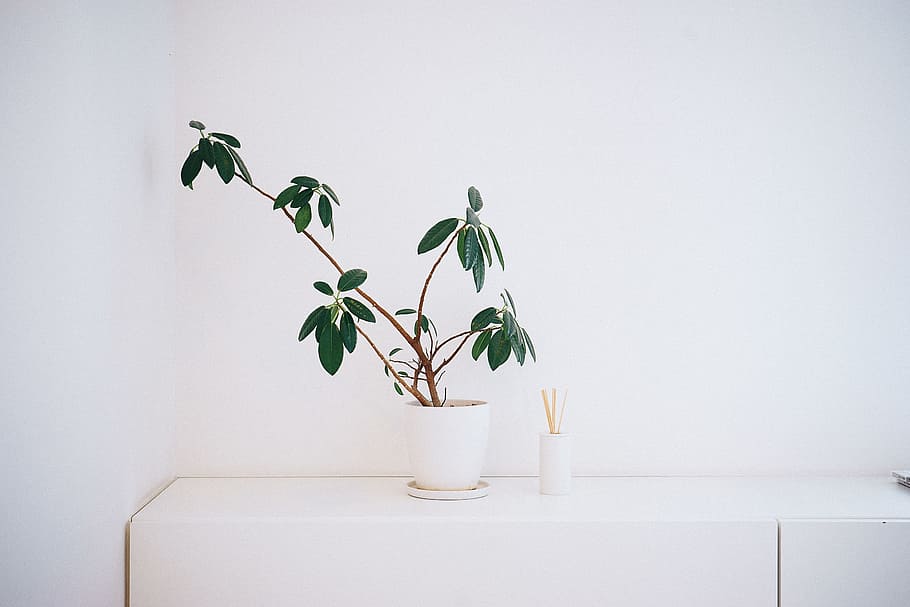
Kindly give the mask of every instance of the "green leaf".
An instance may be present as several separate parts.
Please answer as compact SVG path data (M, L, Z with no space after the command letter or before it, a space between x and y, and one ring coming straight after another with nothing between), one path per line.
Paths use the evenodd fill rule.
M416 314L417 312L416 310L408 308L403 308L395 312L395 315L403 315Z
M367 278L367 271L360 269L352 269L343 273L340 277L337 284L338 290L343 292L352 290L363 284Z
M472 228L468 228L465 240L465 260L464 258L465 269L470 269L474 267L480 252L479 242L476 235L476 231Z
M328 227L332 222L332 208L327 199L321 197L318 204L318 211L321 223L322 223L323 227Z
M495 235L492 229L487 226L487 228L500 264L504 271L504 261L503 256L498 240Z
M201 137L198 144L198 148L206 165L210 168L214 168L214 154L213 147L209 139L205 137Z
M244 162L236 151L231 147L225 147L231 155L234 160L237 167L240 171L242 177L248 184L252 185L252 181L251 176Z
M400 351L402 351L402 348L398 347L395 348L389 352L388 357L390 358Z
M298 210L294 218L294 223L296 231L299 233L303 232L308 226L312 217L312 210L309 203Z
M276 210L289 204L300 190L300 186L295 185L291 185L280 192L275 201L273 208Z
M507 289L503 289L508 299L509 304L512 312L513 314L517 315L517 311L515 306L514 301L511 295Z
M468 190L468 199L470 206L473 211L478 212L482 209L483 203L481 195L479 191L472 185Z
M192 188L192 183L200 171L203 161L202 155L198 149L190 152L181 169L181 180L183 185Z
M521 367L525 363L526 351L525 345L522 339L520 331L516 332L510 339L511 349L515 353L516 359Z
M225 145L219 142L215 142L213 147L216 167L219 175L225 184L229 183L234 178L234 162L232 157L228 151Z
M334 294L332 287L327 283L323 281L318 281L313 283L314 288L318 291L326 295L330 296Z
M528 333L522 328L521 332L527 347L528 351L531 355L534 361L536 362L536 352L532 341Z
M291 180L291 182L311 189L319 187L319 181L311 177L305 176L298 176Z
M334 316L337 310L334 306L330 307L325 307L325 311L317 316L317 324L315 332L315 335L317 342L321 340L321 335L325 328L331 324L334 320Z
M330 375L334 375L340 367L343 359L343 345L340 330L333 324L328 324L324 330L318 348L318 353L320 361L323 367Z
M466 207L466 223L473 226L479 230L481 225L480 219L470 207Z
M491 337L487 352L488 362L491 370L495 370L507 361L511 353L511 345L508 337L503 330L497 330Z
M343 343L348 352L352 353L355 349L357 338L357 333L353 318L348 312L343 312L340 323L340 331Z
M465 261L465 248L466 230L461 230L458 234L457 242L456 246L459 259L463 267L467 268Z
M324 306L320 306L310 313L304 322L299 333L298 340L303 341L318 325L320 316L323 312L327 312L327 310Z
M402 389L397 381L393 385L394 388L397 393L402 396L404 395Z
M204 124L199 121L194 120L190 120L189 125L190 127L201 131L205 129L206 128Z
M477 313L471 322L471 331L478 331L487 327L498 314L497 308L492 307L488 307Z
M487 330L482 332L475 341L472 348L472 356L475 361L479 359L480 356L487 347L490 341L492 331Z
M336 205L340 206L340 200L336 194L328 184L322 183L321 187L331 198Z
M444 242L447 237L455 231L458 226L459 220L455 218L450 218L440 221L431 227L423 237L418 245L418 254L422 254L435 248Z
M212 132L211 135L221 140L229 146L240 149L241 145L238 139L231 135L222 133L218 133Z
M325 194L321 194L319 198L319 203L317 203L321 206L324 204L328 206L329 204L329 199Z
M367 322L375 322L376 320L375 316L371 310L358 300L348 297L344 297L343 301L349 311L355 316Z
M487 238L484 233L483 229L478 229L478 234L479 240L487 261L487 265L491 267L493 262L492 259L490 246Z
M503 328L506 332L509 337L513 337L519 329L514 317L508 310L504 310L502 316L503 324Z
M290 204L291 208L297 208L309 203L314 194L313 190L309 189L303 189L294 196Z
M473 268L472 269L477 294L480 292L483 286L485 277L485 265L483 256L481 254L475 261Z

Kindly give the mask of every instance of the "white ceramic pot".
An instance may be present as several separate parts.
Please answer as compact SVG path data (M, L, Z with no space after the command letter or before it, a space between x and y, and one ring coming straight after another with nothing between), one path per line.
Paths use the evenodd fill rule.
M446 491L470 490L477 488L486 452L489 427L489 407L485 401L457 400L449 399L443 407L425 407L414 401L407 403L405 409L405 429L412 474L419 489Z

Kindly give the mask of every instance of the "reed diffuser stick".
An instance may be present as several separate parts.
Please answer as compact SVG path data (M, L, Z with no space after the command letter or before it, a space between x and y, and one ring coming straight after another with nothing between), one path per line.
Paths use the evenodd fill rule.
M561 427L566 406L566 401L568 392L567 388L564 393L564 397L563 398L560 412L559 419L556 430L557 434L561 433Z
M552 419L550 411L549 402L545 389L541 389L541 394L545 409L547 419L548 427L551 433L553 427L552 423Z

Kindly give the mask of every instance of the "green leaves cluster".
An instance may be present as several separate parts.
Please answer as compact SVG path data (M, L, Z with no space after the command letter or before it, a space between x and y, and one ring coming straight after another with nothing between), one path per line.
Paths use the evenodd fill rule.
M192 190L194 181L200 172L203 165L216 170L222 180L226 184L230 182L238 172L241 179L249 185L253 185L251 176L245 164L237 151L241 146L240 141L232 135L214 132L205 134L205 124L194 120L189 123L190 127L199 131L200 137L196 146L191 149L181 169L181 183Z
M414 315L414 338L407 338L407 329L401 329L417 356L404 361L394 358L401 348L390 351L384 367L386 375L396 374L395 391L401 395L404 391L398 381L426 382L433 396L432 404L439 406L437 385L449 364L474 335L472 356L477 361L485 352L490 369L496 370L513 356L521 366L529 354L536 362L536 353L530 337L517 321L514 302L509 292L504 290L501 307L487 307L472 318L470 329L441 341L432 319L412 308L402 308L395 312L396 317ZM203 166L215 171L226 185L237 177L274 203L273 207L291 218L298 233L307 231L315 214L324 228L329 228L334 239L334 206L340 206L340 200L330 186L310 176L297 176L275 197L254 185L249 171L239 154L241 143L234 135L207 131L203 123L193 120L188 125L198 131L198 141L190 150L181 168L181 183L191 189ZM354 297L368 277L363 269L352 269L342 273L335 284L323 281L314 281L313 288L331 300L312 310L303 322L298 337L301 342L314 333L321 365L331 376L339 371L346 353L353 353L358 343L359 322L376 322L376 316L368 305ZM418 244L417 254L429 252L446 243L445 252L454 244L463 270L471 272L477 293L483 289L487 269L493 266L494 256L505 270L502 248L493 230L479 219L485 202L475 186L467 189L467 205L463 219L454 217L441 220L428 230ZM409 383L403 387L426 405L429 400ZM434 358L448 344L450 355L434 368ZM428 276L420 299L422 312L426 290L443 253ZM391 316L364 293L359 292L385 316ZM339 264L315 241L317 247L337 268Z
M504 269L504 259L500 245L492 229L480 221L479 214L483 206L482 196L475 186L468 188L468 202L465 219L449 218L438 222L429 229L418 245L418 254L433 250L444 242L457 230L457 252L463 268L467 271L471 270L476 290L479 294L483 286L487 267L492 267L494 250L500 266Z
M313 213L311 202L315 196L318 216L323 227L329 228L334 239L334 224L332 203L340 207L340 200L330 186L308 176L297 176L290 181L291 185L282 190L276 198L273 207L276 210L288 207L297 209L294 219L295 228L299 234L307 229L312 219Z
M365 304L354 298L342 294L356 289L366 281L367 273L362 268L345 271L338 280L335 288L323 281L317 281L313 285L316 290L334 299L330 304L319 306L310 313L302 325L298 337L299 342L305 340L311 333L315 333L319 360L323 367L330 375L334 375L341 366L345 350L352 354L357 344L357 333L355 317L359 320L375 323L376 317Z
M237 151L241 146L240 142L234 135L213 132L206 134L204 124L194 120L189 123L190 127L199 131L200 138L196 146L191 149L181 169L181 180L184 186L193 189L193 182L200 172L203 165L215 169L226 185L237 175L249 185L253 185L250 173ZM337 195L328 184L320 183L317 179L307 176L298 176L290 181L291 185L283 190L275 199L273 208L277 210L287 207L297 210L294 216L294 224L298 234L308 228L313 216L313 209L311 203L316 205L316 211L323 227L329 228L334 239L334 224L332 203L340 207L340 201Z
M486 350L488 364L493 371L509 360L513 352L519 365L523 365L528 354L536 363L536 352L532 341L526 330L519 325L516 316L514 301L507 289L501 295L504 305L500 308L488 307L477 313L471 321L471 331L480 332L473 344L472 356L476 362Z

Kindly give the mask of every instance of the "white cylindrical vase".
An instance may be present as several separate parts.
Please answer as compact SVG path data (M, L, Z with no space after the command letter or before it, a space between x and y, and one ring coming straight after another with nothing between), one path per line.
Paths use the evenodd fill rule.
M571 436L567 434L559 434L541 433L539 444L539 469L540 493L547 495L566 495L570 493L571 485Z

